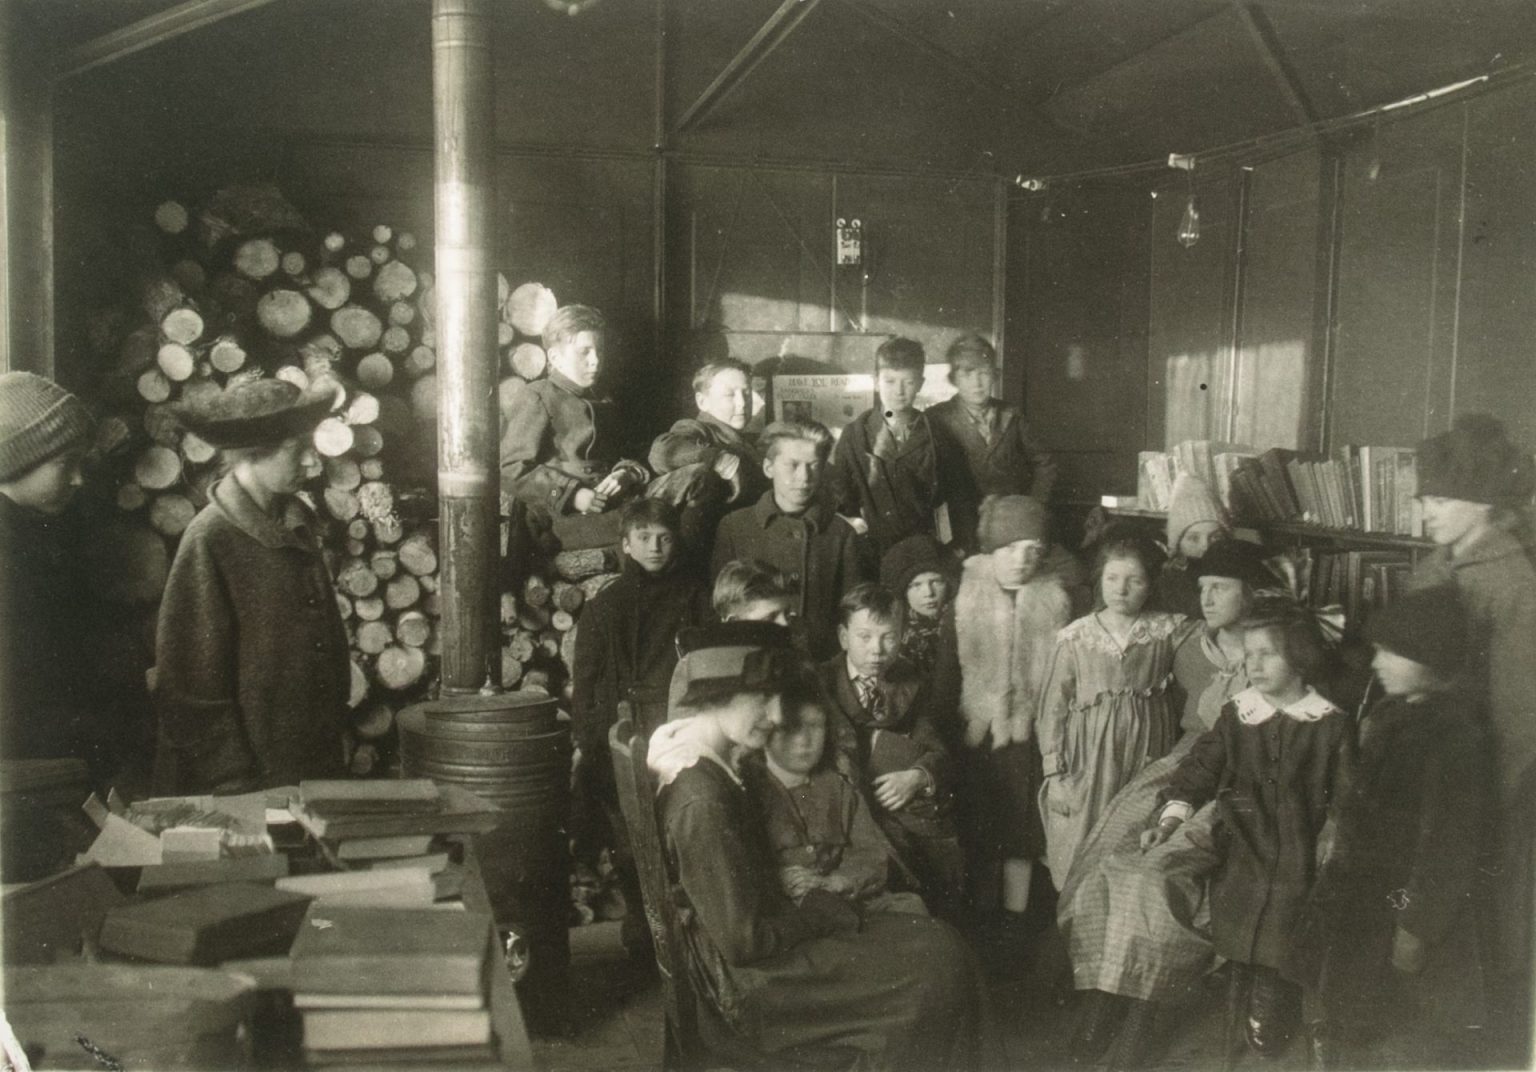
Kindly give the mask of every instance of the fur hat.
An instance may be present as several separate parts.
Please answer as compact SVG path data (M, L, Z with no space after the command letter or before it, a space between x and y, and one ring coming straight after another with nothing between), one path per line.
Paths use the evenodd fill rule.
M335 390L316 386L305 392L285 380L263 378L228 389L206 400L176 405L174 413L185 426L217 448L239 448L277 444L290 437L310 431L323 419L335 403Z
M1167 520L1167 540L1169 553L1177 556L1179 541L1190 526L1202 522L1214 522L1224 530L1230 527L1226 512L1206 482L1190 473L1180 473L1176 478L1172 488Z
M1455 584L1445 583L1404 593L1371 616L1365 626L1365 636L1374 644L1403 657L1426 666L1442 677L1452 677L1464 661L1467 627L1465 612Z
M939 573L950 583L952 592L959 576L959 564L954 555L949 552L932 535L918 534L899 541L886 552L880 563L880 580L882 585L904 598L907 587L916 576L927 572Z
M1529 500L1534 490L1532 460L1510 441L1501 422L1489 415L1479 413L1457 416L1451 431L1424 440L1417 449L1418 494L1496 505L1517 506Z
M680 658L673 675L670 691L671 704L694 707L745 692L777 692L792 682L799 674L801 661L793 648L790 631L785 627L769 622L741 621L684 629L677 638Z
M993 495L984 499L981 505L977 532L981 551L986 554L1021 540L1045 540L1047 536L1048 518L1046 507L1036 499L1022 495Z
M0 480L8 481L20 476L40 463L89 438L93 423L88 410L80 399L49 379L30 372L18 371L0 375Z
M1196 578L1208 576L1237 579L1253 591L1279 585L1279 580L1265 564L1265 552L1259 545L1243 540L1231 538L1214 542L1190 571Z

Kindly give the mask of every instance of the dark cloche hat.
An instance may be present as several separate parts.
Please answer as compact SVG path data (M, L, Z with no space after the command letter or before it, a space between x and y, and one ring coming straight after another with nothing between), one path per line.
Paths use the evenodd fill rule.
M1519 505L1529 500L1536 489L1536 475L1529 456L1510 441L1501 422L1486 413L1459 415L1450 431L1424 440L1418 447L1418 494L1496 505Z
M744 621L689 628L680 632L677 641L680 659L675 670L671 688L672 702L691 707L746 692L776 692L792 682L799 673L802 659L794 649L790 630L774 623Z
M1230 538L1213 542L1192 570L1196 577L1210 576L1237 579L1254 591L1278 586L1280 581L1265 564L1265 551L1258 545L1242 539Z
M176 416L189 429L217 448L236 448L269 445L311 430L325 417L336 401L334 386L317 385L305 391L285 380L264 378L235 386L207 399L178 405L175 409Z

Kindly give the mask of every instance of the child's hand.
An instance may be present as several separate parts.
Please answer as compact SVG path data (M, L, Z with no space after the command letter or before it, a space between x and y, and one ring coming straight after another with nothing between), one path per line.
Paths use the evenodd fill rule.
M854 530L859 535L866 535L869 531L869 525L862 517L856 516L852 516L839 514Z
M846 877L837 873L832 873L821 878L821 887L829 891L841 895L848 896L856 892L854 884Z
M791 865L780 869L781 886L790 897L797 901L812 889L823 888L824 884L821 876L811 869L803 866Z
M1183 821L1175 817L1169 817L1159 821L1155 826L1143 831L1140 837L1140 847L1143 852L1147 851L1167 841L1176 831Z
M614 470L602 479L596 486L594 490L595 495L604 499L611 499L621 494L627 485L625 475L618 470Z
M577 490L572 499L572 505L576 512L583 514L600 513L606 506L606 498L601 497L592 489L583 488Z
M876 801L888 811L898 811L905 807L927 784L928 777L925 771L915 768L909 770L889 773L875 778L874 783Z
M1395 970L1407 974L1417 974L1423 970L1425 955L1422 941L1411 933L1399 926L1394 933L1392 956L1392 965Z

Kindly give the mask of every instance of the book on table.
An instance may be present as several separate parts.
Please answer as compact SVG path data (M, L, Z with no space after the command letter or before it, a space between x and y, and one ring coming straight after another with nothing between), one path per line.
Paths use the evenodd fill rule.
M407 834L351 838L332 842L328 846L339 860L354 861L421 856L429 852L433 839L433 834Z
M119 906L106 913L99 939L102 949L123 955L176 964L212 965L228 959L258 956L287 949L312 900L305 895L249 883L222 883L197 888L151 900Z
M460 787L445 784L441 789L441 804L436 810L405 812L358 812L295 801L290 807L292 814L311 835L324 841L342 841L347 839L429 834L482 833L493 830L505 817L493 804Z
M436 783L428 779L383 779L361 780L323 779L302 781L299 787L301 803L311 811L318 809L331 814L368 814L373 813L435 811L441 806L441 794Z
M418 1009L312 1009L303 1010L303 1044L309 1050L356 1050L427 1049L436 1047L489 1045L491 1038L490 1016L488 1010Z
M488 961L490 919L486 915L421 909L362 908L313 904L291 948L295 992L317 994L400 994L431 993L484 995Z

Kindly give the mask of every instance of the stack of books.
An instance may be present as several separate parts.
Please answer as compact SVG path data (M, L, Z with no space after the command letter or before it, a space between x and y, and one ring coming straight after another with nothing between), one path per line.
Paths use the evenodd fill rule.
M328 907L318 903L311 907L290 950L294 1004L302 1015L305 1061L313 1066L404 1063L468 1063L496 1059L487 998L492 935L490 918L477 914L379 908Z
M1410 552L1391 550L1358 550L1334 552L1319 552L1308 549L1297 549L1291 553L1297 562L1307 600L1316 605L1338 605L1344 609L1347 622L1354 629L1361 628L1374 612L1402 594L1407 588L1414 564Z
M429 779L356 781L307 781L300 784L300 799L289 808L314 837L335 872L278 879L278 888L308 894L324 904L405 908L430 906L436 901L459 896L462 889L462 868L450 861L449 851L436 834L476 830L490 806L466 794L467 800L447 794Z

